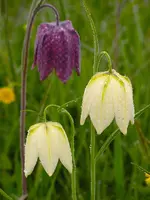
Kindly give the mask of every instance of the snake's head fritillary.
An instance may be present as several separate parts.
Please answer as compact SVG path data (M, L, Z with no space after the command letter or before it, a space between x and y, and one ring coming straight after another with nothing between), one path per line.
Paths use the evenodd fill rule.
M24 172L26 177L31 174L37 162L38 158L41 162L42 165L49 176L52 176L56 168L58 161L60 160L61 162L71 174L72 172L72 158L70 145L66 134L64 129L63 128L59 123L49 121L51 122L38 123L31 126L28 131L25 148L25 168Z
M81 117L80 124L83 125L88 115L89 115L92 122L98 134L101 134L110 124L113 120L115 118L117 124L120 130L123 134L127 134L127 130L130 120L133 125L134 123L134 109L133 96L132 85L128 77L124 76L121 75L114 70L112 70L112 73L108 72L108 71L96 73L91 79L85 89L83 97Z
M33 68L34 68L36 64L38 66L38 70L40 74L40 80L42 80L46 79L49 74L55 69L57 75L61 81L65 83L68 80L72 73L74 67L78 75L80 75L80 38L78 34L74 28L73 27L71 21L67 20L62 22L61 22L57 26L55 22L49 23L42 23L38 28L36 40L35 44L35 48L34 61L32 67Z

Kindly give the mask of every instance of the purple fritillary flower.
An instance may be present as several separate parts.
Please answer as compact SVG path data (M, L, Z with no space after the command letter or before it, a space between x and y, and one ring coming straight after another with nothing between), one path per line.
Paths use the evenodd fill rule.
M71 22L68 20L66 20L57 25L54 22L50 23L42 23L38 28L35 45L34 61L32 67L33 68L34 68L36 64L38 66L38 70L40 74L40 80L42 80L46 79L49 74L55 69L57 75L61 81L65 83L68 80L72 73L74 67L78 75L80 75L80 38L78 34L74 29Z

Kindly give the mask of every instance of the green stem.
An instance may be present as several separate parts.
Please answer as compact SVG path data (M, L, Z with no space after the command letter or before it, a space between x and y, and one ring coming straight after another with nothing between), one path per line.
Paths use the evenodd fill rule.
M132 162L130 163L135 166L141 171L150 175L150 172L145 169L137 164Z
M99 159L102 153L106 150L109 145L115 138L119 133L119 129L117 129L112 133L111 134L107 139L98 152L95 158L95 162L97 162Z
M85 0L82 0L83 6L87 15L92 31L93 36L94 48L94 59L93 70L93 74L97 73L96 72L97 66L97 57L99 50L99 46L97 33L95 25L93 20L91 16L91 14L86 4Z
M99 49L98 38L96 28L93 20L91 16L91 14L86 4L85 0L82 0L84 9L85 9L90 25L92 30L94 46L94 58L93 69L93 73L94 75L97 71L97 62ZM95 178L96 174L95 157L95 133L94 128L91 122L91 155L90 153L91 157L91 161L90 159L91 165L91 170L90 168L91 172L91 200L95 200Z
M99 159L102 153L106 150L109 145L115 138L119 133L119 129L117 129L112 133L111 134L107 139L98 152L95 158L95 162L97 162ZM140 117L140 115L144 113L146 110L150 108L150 104L149 104L143 108L136 113L135 115L135 119L139 117Z
M44 98L43 98L39 112L39 114L36 120L36 122L38 122L40 118L41 114L42 115L46 102L48 98L51 87L52 83L49 79L49 81L46 92L45 93ZM51 78L52 80L52 77Z
M96 173L96 169L95 154L95 131L93 126L91 122L91 147L90 145L91 151L90 153L91 157L91 200L95 200L95 183L96 179L95 181Z
M135 119L141 115L145 112L145 110L150 108L150 104L147 105L136 113L135 115Z
M70 120L72 132L71 147L72 157L73 165L73 169L71 177L72 187L72 198L73 200L77 200L76 193L76 169L75 158L75 154L74 141L75 133L74 122L72 117L68 111L66 109L62 108L62 112L66 113L68 116Z
M45 3L45 0L39 0L38 4L36 0L35 2L37 3L36 6L37 7Z
M109 55L106 51L102 51L102 53L101 51L98 57L98 65L97 63L98 69L100 64L100 63L103 56L105 56L107 58L108 62L108 66L109 70L108 69L109 73L112 73L112 64L111 59Z
M9 200L13 200L13 198L12 198L7 194L0 188L0 194L4 197Z
M57 179L57 177L59 173L61 168L61 164L59 163L56 169L56 172L55 172L51 181L50 187L46 196L48 197L44 199L48 200L46 199L52 199L53 192L55 191L55 183Z
M72 117L68 111L64 108L62 107L64 106L54 105L56 104L51 104L47 106L44 110L44 119L46 122L46 112L48 108L53 107L57 108L57 111L60 111L66 114L68 117L70 121L71 125L71 130L72 134L71 145L72 159L73 165L73 169L71 177L72 193L72 198L73 200L77 200L76 191L76 170L75 157L75 153L74 142L75 132L74 121Z

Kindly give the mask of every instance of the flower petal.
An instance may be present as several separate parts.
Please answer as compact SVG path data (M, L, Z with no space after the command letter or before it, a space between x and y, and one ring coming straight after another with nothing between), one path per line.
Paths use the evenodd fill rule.
M40 25L41 27L41 32L39 34L38 51L37 56L38 66L38 70L40 73L40 80L44 80L52 71L54 67L53 57L52 44L53 38L52 38L55 28L54 24L52 23L45 23ZM43 26L43 31L42 29Z
M58 148L57 142L57 138L53 136L52 131L53 133L53 129L50 128L52 127L47 126L47 123L43 123L42 127L38 135L38 144L39 158L45 170L48 174L50 176L52 175L55 169L58 162L58 157L57 153L55 149Z
M120 79L114 75L112 75L111 83L112 85L113 101L114 105L115 119L118 126L120 130L123 134L125 134L127 133L127 129L129 122L129 118L127 100L127 94L124 82Z
M119 73L115 72L118 77L124 82L125 86L126 93L127 109L129 117L129 121L130 120L133 125L134 123L134 110L133 95L133 91L131 82L128 77L120 75Z
M72 62L71 66L73 69L74 67L78 75L80 75L80 38L77 32L73 29L73 30L70 31L71 38L72 42L71 52L72 51L71 55L72 53L71 58L72 56L71 60Z
M25 170L24 172L26 177L31 174L36 164L38 157L37 141L37 137L38 133L40 130L40 123L32 126L31 126L28 132L27 139L26 138L25 153Z
M80 37L76 30L73 27L71 21L67 20L63 22L62 21L61 26L64 28L66 36L66 40L69 41L70 47L69 45L70 58L71 62L70 67L72 70L74 67L78 75L80 75Z
M54 69L53 58L52 60L53 56L53 55L51 47L51 39L49 35L47 34L45 34L39 43L39 49L38 53L39 55L38 66L38 70L40 73L40 80L45 80L52 71Z
M54 122L48 122L49 125L47 126L53 126L52 136L53 138L55 137L58 143L57 142L57 146L52 147L55 148L55 153L57 152L58 155L60 160L67 170L71 173L72 171L72 160L71 151L68 139L65 132L63 128L60 123Z
M82 125L84 124L85 120L87 117L91 108L92 103L94 103L96 98L98 101L97 96L101 94L103 86L107 77L108 76L104 73L98 73L92 77L85 89L83 97L82 106L81 116L80 123ZM93 118L93 115L92 116Z
M150 178L146 178L145 181L148 186L150 186Z
M40 44L43 39L42 39L45 34L48 30L48 23L45 23L41 24L38 28L38 29L37 33L36 38L34 49L34 60L32 66L32 70L35 66L36 65L37 65L41 59L40 53L39 53L41 50L41 46Z
M56 33L57 40L54 40L53 45L53 51L55 52L54 56L55 62L55 67L57 76L64 82L66 82L72 73L72 69L71 64L72 63L71 58L72 60L72 55L71 48L73 44L72 43L71 37L69 33L64 28L60 28L62 29L58 30L57 35Z
M105 129L109 126L112 121L114 117L114 110L112 92L112 87L110 83L111 81L111 76L109 75L107 75L107 78L100 83L99 88L98 87L99 92L95 98L91 106L90 111L90 117L93 124L98 134L101 134L104 130Z

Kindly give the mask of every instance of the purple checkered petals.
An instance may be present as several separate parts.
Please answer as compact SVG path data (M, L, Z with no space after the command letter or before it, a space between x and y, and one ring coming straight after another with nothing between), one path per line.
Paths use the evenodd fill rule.
M72 73L74 67L78 75L80 75L80 39L78 34L74 29L71 22L67 20L68 21L61 22L59 26L56 25L56 23L45 23L40 25L38 29L37 36L35 44L35 50L34 61L32 67L33 68L34 68L36 64L38 66L38 70L40 74L40 79L42 80L46 79L48 75L52 72L53 69L55 69L57 75L61 81L65 83L68 80Z

